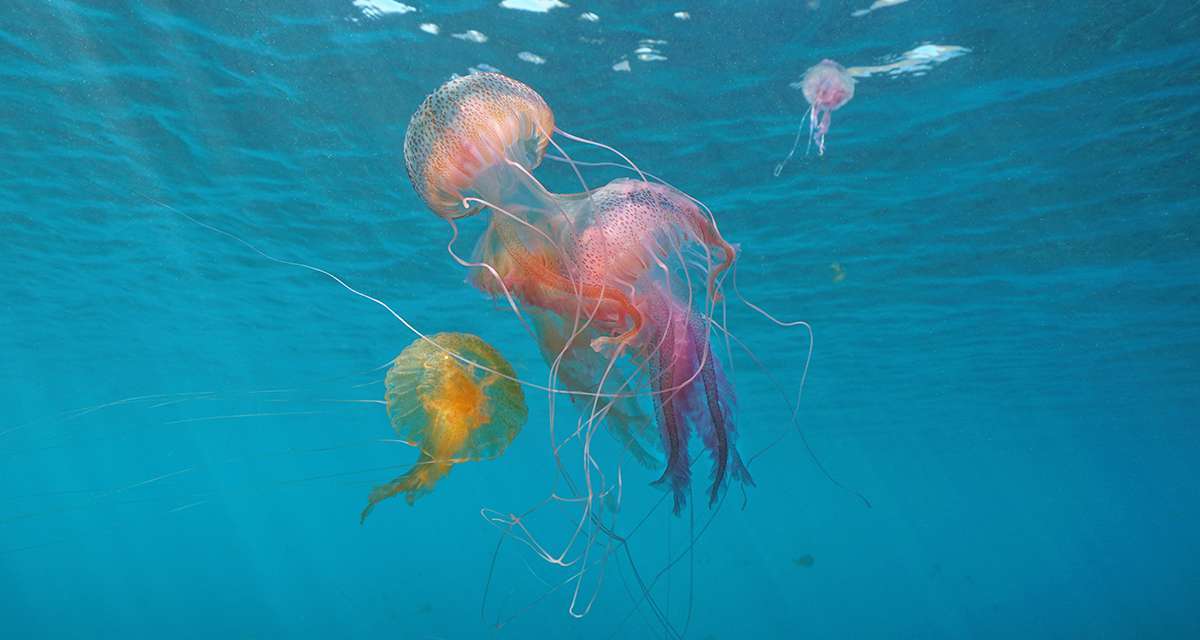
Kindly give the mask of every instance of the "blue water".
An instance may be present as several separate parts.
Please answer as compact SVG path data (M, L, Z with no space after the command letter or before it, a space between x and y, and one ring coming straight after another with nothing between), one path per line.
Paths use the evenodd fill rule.
M867 1L703 3L577 2L542 13L504 9L496 1L355 5L350 0L226 3L8 2L0 11L0 620L6 638L616 638L1200 638L1200 225L1196 151L1200 126L1200 10L1191 2L910 2L851 18ZM814 355L798 417L814 454L845 491L823 475L794 432L752 462L757 487L672 518L649 471L626 465L621 523L628 547L612 554L588 616L570 617L571 570L549 565L479 517L483 507L519 514L556 489L545 397L531 392L529 424L500 460L462 465L414 507L387 501L359 526L367 492L416 458L392 437L382 406L326 401L382 398L380 370L414 336L383 309L313 272L272 262L192 219L239 236L269 254L325 268L390 305L423 331L473 331L499 347L525 379L545 381L547 366L513 317L471 288L444 249L450 233L409 188L401 151L406 122L423 97L449 78L486 64L539 90L565 130L604 142L711 206L726 237L741 247L741 292L774 314L814 326ZM861 78L853 101L835 113L824 157L802 152L774 178L807 105L790 83L826 56L848 65L879 65L926 42L971 49L920 74ZM743 451L755 454L791 431L787 409L752 362L734 368ZM791 394L809 345L803 330L779 328L733 303L728 323ZM550 535L569 529L572 509L554 506L530 522ZM669 628L641 600L634 569L648 582L678 556L650 590ZM559 165L538 170L556 189L570 191L572 176ZM613 156L575 145L579 159L604 162ZM483 43L453 37L471 28L487 35ZM597 184L621 174L594 168Z

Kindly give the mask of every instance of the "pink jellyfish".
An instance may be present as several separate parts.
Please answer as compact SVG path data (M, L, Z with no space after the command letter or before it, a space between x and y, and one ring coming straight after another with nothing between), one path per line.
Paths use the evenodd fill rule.
M831 123L831 113L849 102L854 94L855 81L844 67L833 60L825 59L807 70L802 82L803 94L811 106L809 117L810 131L813 139L817 142L819 155L823 155L825 136Z
M855 80L843 66L831 59L825 59L807 70L799 86L811 107L808 115L810 140L817 143L819 155L823 155L825 147L825 137L831 124L831 113L849 102L854 94ZM795 151L800 135L799 131L792 148L785 160L776 166L775 175L778 176Z

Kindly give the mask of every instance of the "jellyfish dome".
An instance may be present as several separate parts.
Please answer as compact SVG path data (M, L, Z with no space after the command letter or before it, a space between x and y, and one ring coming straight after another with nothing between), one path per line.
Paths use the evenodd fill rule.
M393 481L374 489L361 516L363 521L378 502L402 493L410 504L426 493L458 463L494 458L500 455L521 429L528 415L523 393L512 368L496 349L477 336L463 333L440 333L426 338L418 338L397 356L385 379L387 413L396 436L421 450L418 461L408 472Z
M539 165L554 127L553 114L540 95L526 85L497 73L478 73L453 79L428 96L411 118L404 141L404 151L407 173L414 188L431 209L439 215L450 219L468 216L478 211L479 205L463 208L463 196L480 195L486 199L503 190L503 184L495 184L507 172L493 173L491 168L513 162L529 172Z

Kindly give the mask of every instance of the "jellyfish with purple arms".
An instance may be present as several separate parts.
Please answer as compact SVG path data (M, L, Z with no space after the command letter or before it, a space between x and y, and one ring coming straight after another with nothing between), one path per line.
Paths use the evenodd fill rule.
M730 478L745 486L754 484L735 446L734 394L712 345L710 320L721 297L722 280L737 254L719 232L714 219L691 198L669 186L644 180L622 179L575 194L554 194L533 176L555 134L583 141L556 128L552 111L533 88L494 72L452 79L428 97L411 119L405 138L405 162L411 182L428 207L458 230L455 221L488 211L488 222L477 244L474 261L461 264L480 267L472 276L474 286L510 304L519 317L528 318L548 364L588 415L583 440L589 442L593 426L603 422L639 463L653 464L655 451L663 452L667 466L657 484L671 490L676 514L684 507L690 486L691 462L688 441L695 434L713 459L708 503L715 505ZM588 461L584 473L590 474L595 463ZM708 286L693 290L694 281Z

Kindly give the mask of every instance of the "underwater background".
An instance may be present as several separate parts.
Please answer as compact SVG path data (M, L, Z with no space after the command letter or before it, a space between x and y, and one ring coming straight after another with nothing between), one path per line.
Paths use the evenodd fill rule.
M862 16L870 0L697 3L508 1L75 2L35 0L0 7L0 625L6 638L643 638L1200 638L1200 223L1196 152L1200 122L1200 10L1194 2L886 2ZM403 170L402 143L408 119L424 97L452 76L496 68L541 92L564 130L606 143L711 207L725 237L739 246L739 285L744 296L778 316L812 323L814 352L797 418L811 455L767 375L795 394L810 343L803 328L781 329L731 300L729 328L756 350L762 363L736 362L737 425L758 486L672 517L650 471L627 467L621 516L628 548L613 554L587 616L570 617L571 569L549 565L480 517L481 508L519 514L555 490L545 395L529 392L530 421L501 459L462 465L415 505L386 501L360 526L367 493L416 459L392 434L380 405L342 401L382 399L382 369L414 337L391 314L315 272L269 261L218 228L275 257L322 267L385 302L423 331L476 332L501 350L524 379L546 381L547 365L510 313L471 287L446 250L450 230L417 199ZM791 83L825 57L849 66L886 66L925 44L954 52L859 79L854 99L834 114L824 156L802 149L776 177L808 104ZM551 511L536 524L551 534L572 528L569 510ZM560 165L538 169L558 190L570 190L574 176ZM612 155L573 145L577 160L612 162ZM623 174L612 167L592 167L596 184ZM644 600L634 570L647 582L661 619Z

